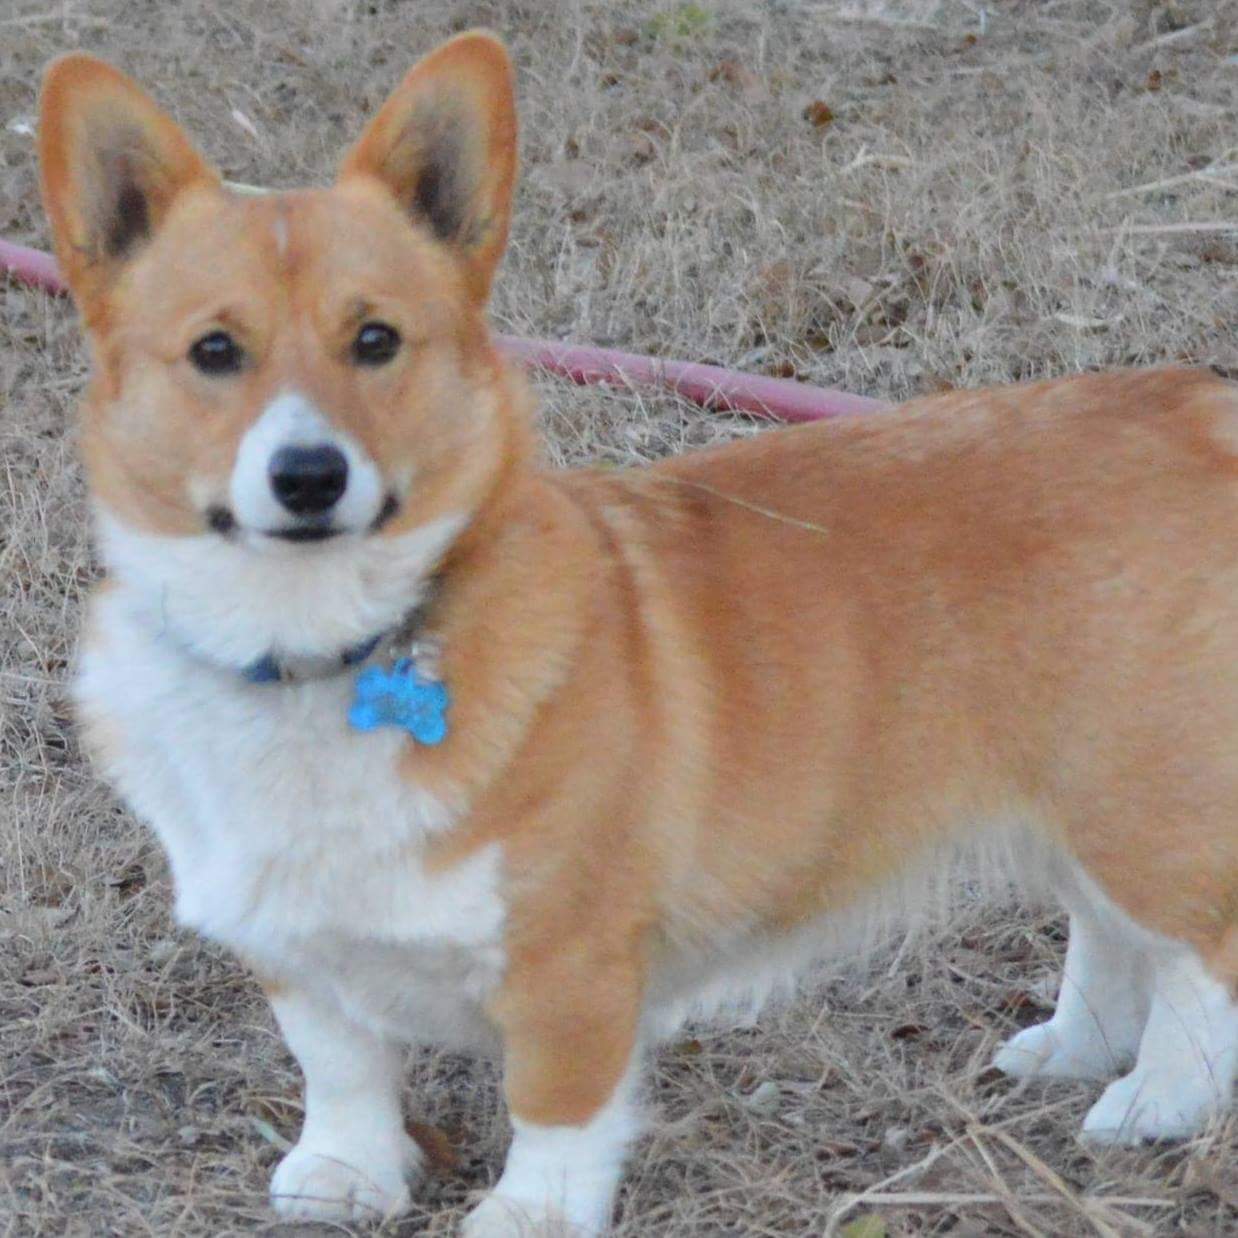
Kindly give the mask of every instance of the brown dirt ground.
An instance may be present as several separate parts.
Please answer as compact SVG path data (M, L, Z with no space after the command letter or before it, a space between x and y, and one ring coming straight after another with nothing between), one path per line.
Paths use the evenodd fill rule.
M1124 363L1187 359L1238 372L1238 9L1232 0L958 0L851 3L542 0L471 2L0 0L0 236L45 245L29 131L40 69L53 54L78 46L104 54L152 87L234 180L280 185L318 181L408 63L447 32L486 23L508 37L520 68L525 171L512 246L494 308L501 328L706 360L887 396ZM171 925L167 872L156 845L85 769L67 714L64 686L82 591L96 573L70 427L85 361L70 309L35 292L0 286L0 605L0 1235L221 1235L274 1228L263 1199L268 1171L298 1124L298 1077L254 985L229 958ZM1218 1234L1238 1232L1238 1125L1232 1117L1186 1147L1096 1154L1074 1138L1095 1087L1018 1087L984 1069L999 1039L1046 1014L1063 936L1054 913L984 909L962 888L946 922L815 984L753 1028L690 1032L658 1056L655 1129L636 1151L620 1205L622 1235ZM410 1113L438 1130L442 1170L393 1234L447 1234L468 1194L496 1176L506 1136L492 1069L440 1052L411 1063ZM656 395L578 390L539 381L553 460L628 463L757 429Z

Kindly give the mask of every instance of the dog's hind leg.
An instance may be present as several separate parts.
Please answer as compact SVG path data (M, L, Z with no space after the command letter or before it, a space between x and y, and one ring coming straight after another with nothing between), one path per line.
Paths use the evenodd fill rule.
M1072 891L1068 947L1055 1013L1049 1021L1026 1029L1010 1039L997 1053L993 1064L1007 1074L1018 1078L1109 1079L1134 1064L1149 1009L1148 964L1141 934L1097 899Z
M1149 1140L1183 1139L1194 1134L1229 1105L1238 1062L1238 1004L1232 986L1211 974L1191 947L1166 941L1162 947L1149 951L1151 977L1151 1005L1134 1070L1109 1086L1087 1115L1083 1128L1084 1136L1098 1142L1136 1144Z

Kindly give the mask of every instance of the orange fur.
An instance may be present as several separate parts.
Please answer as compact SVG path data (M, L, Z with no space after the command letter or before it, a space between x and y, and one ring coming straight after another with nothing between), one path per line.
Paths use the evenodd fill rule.
M566 939L581 962L573 998L581 1012L617 1000L605 959L711 950L737 924L778 934L853 905L939 845L994 819L1025 818L1076 857L1109 896L1142 925L1191 944L1227 985L1238 980L1232 946L1238 902L1238 622L1233 603L1238 582L1238 460L1217 443L1216 430L1238 420L1238 391L1201 372L1106 375L919 401L887 419L786 431L635 473L525 478L528 532L514 519L496 557L488 545L457 566L462 600L487 583L484 628L444 600L444 640L464 708L510 720L484 651L511 635L556 667L533 692L546 698L515 759L500 749L471 816L443 846L496 837L508 844L516 899L512 938L530 937L552 956ZM573 637L553 615L530 640L529 594L586 618ZM579 534L545 563L537 515ZM506 1002L537 1009L544 991L514 971ZM451 763L459 749L408 755L409 772Z

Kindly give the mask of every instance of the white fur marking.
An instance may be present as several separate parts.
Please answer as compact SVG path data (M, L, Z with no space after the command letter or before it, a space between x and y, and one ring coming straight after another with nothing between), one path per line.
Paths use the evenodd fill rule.
M1148 1141L1192 1136L1229 1104L1238 1062L1238 1004L1223 985L1208 974L1194 950L1142 927L1118 907L1073 863L1060 873L1061 895L1071 910L1071 932L1059 1005L1051 1021L1017 1034L998 1054L994 1063L1011 1075L1026 1077L1105 1078L1134 1060L1134 1069L1108 1087L1084 1120L1083 1135L1093 1141L1132 1144Z
M1152 991L1151 1006L1134 1070L1110 1085L1086 1116L1082 1135L1097 1142L1135 1144L1150 1140L1183 1139L1200 1132L1210 1119L1223 1112L1230 1103L1238 1060L1238 1004L1225 987L1207 973L1197 956L1187 947L1165 943L1151 953Z
M1072 912L1064 971L1055 1013L1049 1021L1018 1033L997 1053L993 1064L1010 1076L1026 1078L1107 1079L1133 1065L1148 1014L1147 961L1142 947L1119 922L1096 905Z
M421 1153L404 1128L400 1102L402 1055L396 1047L343 1016L339 1011L300 992L276 992L270 997L281 1028L305 1075L305 1120L299 1141L278 1165L271 1183L272 1205L281 1216L294 1219L344 1223L378 1219L406 1212L410 1205L409 1182L420 1168Z
M613 1098L587 1123L580 1126L540 1126L513 1118L514 1136L502 1175L492 1191L466 1219L461 1238L517 1238L521 1235L548 1234L596 1235L608 1229L615 1196L628 1147L641 1128L633 1097L635 1068L614 1092Z
M169 537L135 531L100 508L97 522L104 561L124 587L122 605L147 642L166 634L209 659L231 668L244 666L269 653L308 657L329 656L396 625L422 597L426 578L467 521L462 515L447 515L399 536L342 537L308 547L286 547L263 538L258 546L208 533L191 537Z
M239 446L230 484L230 497L234 515L242 529L256 534L293 527L297 522L278 501L271 486L269 467L273 454L284 447L332 444L344 454L348 464L347 488L332 512L333 522L343 530L360 533L367 529L379 514L384 498L382 478L372 459L352 437L336 427L309 400L295 392L283 392L273 400L245 434Z
M420 849L429 836L450 826L464 805L446 805L400 772L401 758L412 741L395 728L360 734L347 725L353 677L347 674L287 685L250 685L232 670L213 670L172 642L158 640L133 619L126 589L117 589L98 600L92 640L84 653L76 693L86 711L104 713L126 738L111 773L136 810L153 824L169 853L178 889L177 912L183 920L255 957L266 958L268 943L310 954L310 937L322 936L323 970L335 963L363 978L367 959L360 954L348 964L345 946L367 938L378 948L437 944L487 948L498 940L502 914L497 891L500 857L494 848L476 852L454 867L432 876L420 867ZM333 959L332 940L341 942L340 958Z
M280 648L284 637L334 650L396 623L419 593L422 576L461 521L449 518L401 537L352 541L349 550L268 562L219 538L153 538L105 521L114 586L95 598L90 637L84 647L75 691L84 716L102 718L119 737L107 771L136 811L153 826L168 852L176 882L178 917L282 977L296 978L360 1020L414 1040L438 1037L475 1046L489 1036L478 1003L502 970L501 852L487 847L445 871L427 872L422 857L428 837L451 826L468 805L431 795L401 768L412 740L395 728L360 734L347 725L353 675L345 674L297 684L251 685L237 671L261 649ZM214 669L185 645L203 642L224 665Z
M407 1207L406 1177L418 1158L399 1121L399 1055L393 1045L413 1041L489 1051L496 1040L483 1006L503 972L502 852L493 844L448 869L428 870L423 859L428 836L449 827L468 807L432 796L401 768L411 740L396 729L361 734L346 725L353 678L347 674L290 685L249 685L235 669L213 668L163 632L163 613L206 625L211 615L265 645L274 637L260 626L297 613L310 634L359 624L370 630L401 615L459 519L399 538L352 542L351 556L302 557L295 572L246 575L255 556L215 538L148 538L108 521L114 587L98 595L75 689L83 715L102 718L119 737L107 770L128 802L157 831L173 866L179 919L230 946L285 986L272 1000L307 1079L306 1129L271 1183L276 1209L288 1216L349 1221Z

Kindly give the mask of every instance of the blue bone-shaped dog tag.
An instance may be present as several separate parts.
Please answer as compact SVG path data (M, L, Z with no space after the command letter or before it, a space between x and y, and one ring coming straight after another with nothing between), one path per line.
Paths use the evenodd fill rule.
M389 670L376 666L366 668L356 678L354 699L347 716L352 728L366 732L385 726L395 726L406 730L418 743L429 746L441 744L448 732L446 712L451 700L446 685L441 682L424 678L409 658L402 658Z

